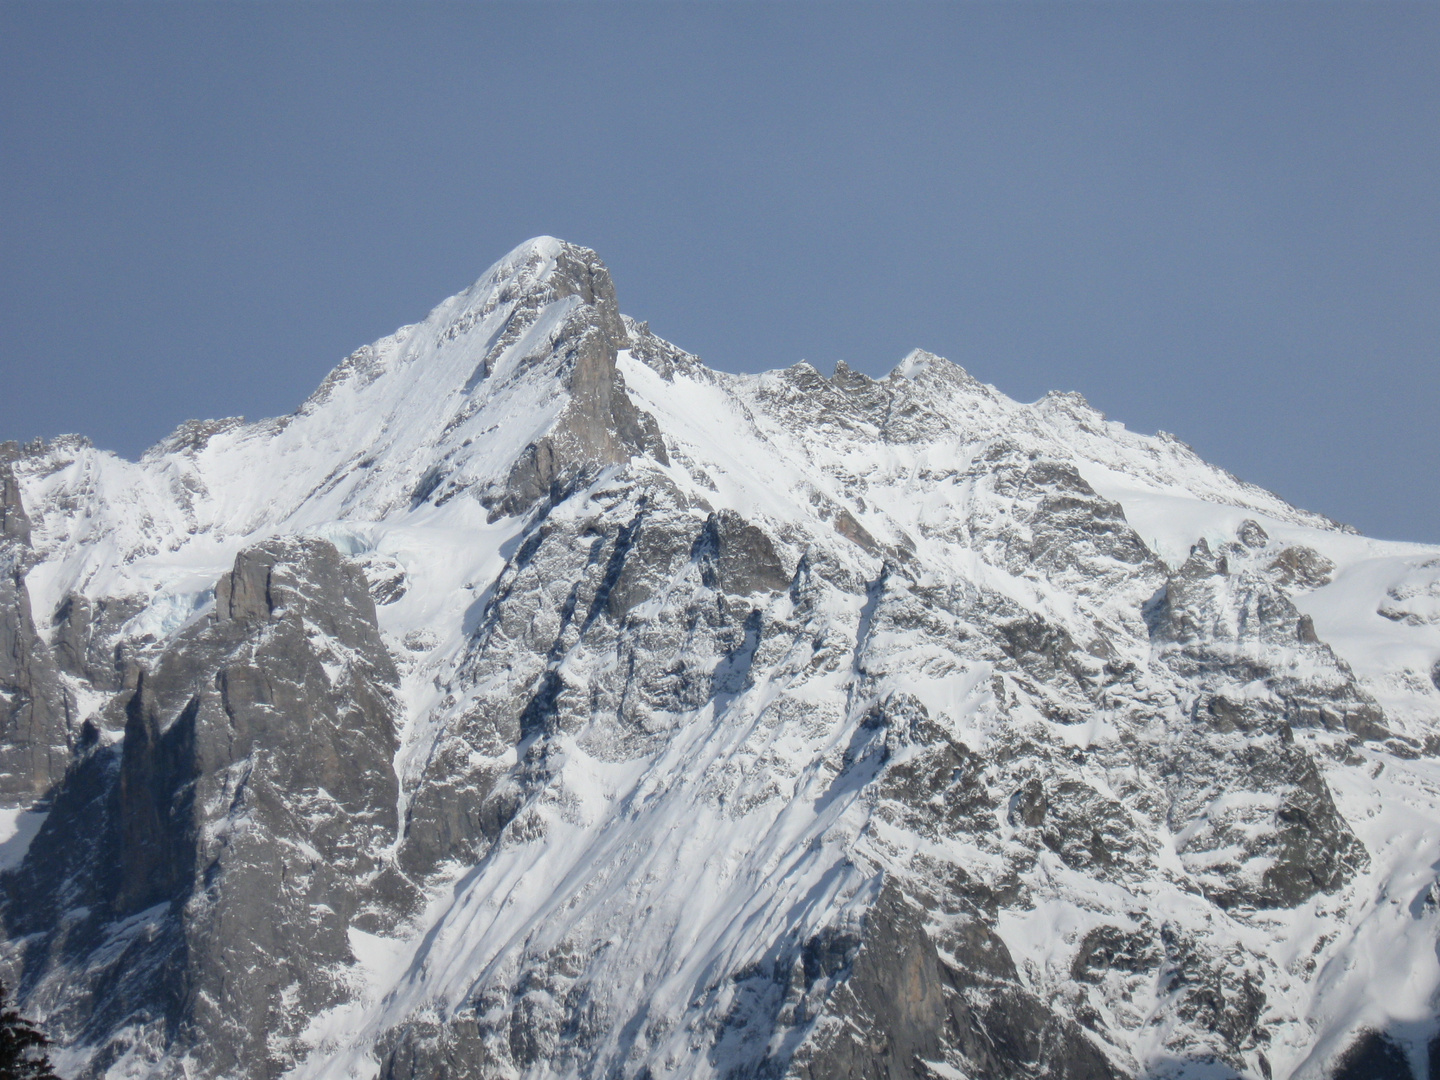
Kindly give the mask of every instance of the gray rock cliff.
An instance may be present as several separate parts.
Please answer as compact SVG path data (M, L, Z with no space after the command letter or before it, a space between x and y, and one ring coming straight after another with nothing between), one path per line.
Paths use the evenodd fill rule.
M0 446L0 805L25 804L45 795L63 773L69 756L71 705L58 676L52 652L35 627L26 577L34 561L30 543L30 524L9 459L11 451Z
M182 634L114 702L124 717L122 738L108 742L94 728L53 796L53 809L20 872L3 879L5 931L24 942L17 954L23 983L59 1033L95 1051L82 1075L101 1075L120 1060L166 1060L159 1074L278 1076L292 1059L297 1020L344 1000L352 958L347 928L384 929L409 910L417 894L386 853L397 836L393 664L380 640L364 578L325 541L286 539L243 550L216 588L216 609Z

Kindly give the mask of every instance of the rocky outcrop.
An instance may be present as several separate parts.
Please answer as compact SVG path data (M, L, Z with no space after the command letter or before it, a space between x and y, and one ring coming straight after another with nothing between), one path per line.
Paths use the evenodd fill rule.
M26 579L34 558L30 546L31 526L7 452L0 452L0 805L28 804L45 795L64 772L69 756L71 704L61 683L51 651L36 629Z
M1367 1030L1362 1032L1335 1064L1332 1076L1334 1080L1415 1080L1409 1057L1404 1048L1382 1032ZM1440 1061L1437 1061L1436 1048L1433 1044L1430 1053L1431 1065L1429 1071L1432 1075L1440 1069Z
M944 960L924 929L924 910L888 885L867 913L864 940L828 1005L828 1015L797 1055L787 1074L800 1080L928 1080L948 1060L958 1060L972 1075L1053 1080L1117 1080L1120 1075L1088 1037L1018 985L1013 964L1002 942L981 925Z
M30 543L31 525L23 505L17 480L10 461L18 452L18 446L13 443L0 444L0 541L15 541L28 547Z
M663 464L669 461L654 417L633 406L616 366L618 352L629 344L625 323L620 316L609 272L593 251L564 244L543 289L537 290L526 300L535 307L572 296L579 301L553 340L550 354L559 360L558 378L570 400L546 436L524 448L499 493L488 496L492 518L519 513L546 497L558 502L598 468L624 462L634 454L647 454Z
M295 1058L294 1042L306 1017L349 998L350 929L383 930L410 908L415 892L385 854L397 835L393 665L377 632L364 576L323 540L273 540L242 552L217 586L215 614L178 638L124 696L124 735L117 744L98 739L94 729L55 795L54 808L21 870L2 879L6 936L24 941L15 960L31 1000L42 1004L58 1034L97 1047L85 1075L97 1075L123 1056L166 1063L158 1075L276 1077Z
M771 541L764 531L729 509L708 516L694 547L693 555L700 567L702 580L707 586L735 595L746 595L769 590L781 590L789 587L791 576L785 570Z
M127 623L147 608L147 598L143 596L105 597L93 601L81 593L69 593L61 602L51 619L51 643L55 661L61 670L83 680L96 690L114 693L123 688L127 671L131 669L138 643L128 640L125 632Z

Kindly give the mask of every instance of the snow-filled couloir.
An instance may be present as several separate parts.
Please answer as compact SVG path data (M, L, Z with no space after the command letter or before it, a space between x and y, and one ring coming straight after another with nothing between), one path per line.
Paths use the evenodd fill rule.
M718 373L619 313L607 270L592 251L544 237L522 245L424 320L350 356L292 416L189 423L132 463L71 437L3 449L0 784L4 963L24 1007L56 1035L62 1072L78 1077L579 1077L1300 1078L1429 1075L1440 985L1440 548L1370 540L1207 465L1176 438L1130 433L1069 393L1018 404L942 359L917 350L882 379L801 365L756 376Z

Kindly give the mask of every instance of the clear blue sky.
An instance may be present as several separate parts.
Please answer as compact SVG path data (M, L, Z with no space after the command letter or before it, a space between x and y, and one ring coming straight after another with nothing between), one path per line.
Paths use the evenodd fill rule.
M418 318L522 239L544 232L595 247L612 268L623 309L721 369L757 370L807 359L826 371L837 358L879 375L915 345L940 353L1021 400L1071 388L1135 430L1170 430L1231 471L1376 535L1440 542L1440 5L1368 3L922 4L76 4L0 4L0 439L79 431L131 457L188 417L288 413L349 350Z

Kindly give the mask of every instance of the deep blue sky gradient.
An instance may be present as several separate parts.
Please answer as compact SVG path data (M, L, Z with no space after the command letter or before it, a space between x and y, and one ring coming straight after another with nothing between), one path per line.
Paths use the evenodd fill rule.
M0 439L79 431L131 457L188 417L290 412L345 353L421 316L525 237L546 232L595 247L611 266L623 309L721 369L757 370L807 359L826 370L838 359L880 375L916 345L941 353L1021 400L1069 388L1136 430L1170 430L1234 473L1379 536L1440 540L1440 4L914 4L46 4L0 4Z

